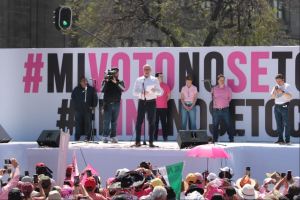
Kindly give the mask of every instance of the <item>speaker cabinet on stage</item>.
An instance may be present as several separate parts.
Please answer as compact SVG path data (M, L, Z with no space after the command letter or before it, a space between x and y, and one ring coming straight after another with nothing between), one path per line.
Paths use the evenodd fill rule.
M7 133L4 128L0 125L0 143L7 143L12 139Z
M180 149L189 147L187 148L193 147L198 145L207 144L208 142L207 130L179 130L177 138L177 142L180 148Z
M39 146L58 147L59 147L60 139L60 131L58 130L43 130L38 139L37 140L37 144L38 142Z

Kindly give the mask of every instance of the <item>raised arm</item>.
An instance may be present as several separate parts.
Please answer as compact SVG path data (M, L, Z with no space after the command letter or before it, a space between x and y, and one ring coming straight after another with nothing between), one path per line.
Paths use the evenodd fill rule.
M124 81L119 81L118 84L119 89L123 92L125 90L125 86Z
M163 91L161 87L160 88L160 84L157 78L155 81L155 85L152 91L156 96L161 96L163 93Z

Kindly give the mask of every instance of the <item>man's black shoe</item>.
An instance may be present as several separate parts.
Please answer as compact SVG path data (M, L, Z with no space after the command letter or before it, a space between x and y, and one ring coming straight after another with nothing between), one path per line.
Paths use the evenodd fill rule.
M137 147L141 147L141 143L136 143L135 146Z
M153 144L153 143L149 143L149 147L152 148L159 147Z
M284 142L284 140L278 140L274 143L279 144L283 144Z

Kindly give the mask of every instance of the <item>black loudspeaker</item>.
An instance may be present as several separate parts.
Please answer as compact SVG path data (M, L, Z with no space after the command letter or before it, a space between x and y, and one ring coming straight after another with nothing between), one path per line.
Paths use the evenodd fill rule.
M4 128L0 125L0 143L7 143L12 139L7 133Z
M60 139L60 131L58 130L43 130L38 139L37 140L37 144L38 142L39 146L58 147L59 147Z
M179 130L177 138L177 142L180 148L180 149L185 148L190 148L195 146L204 144L208 144L208 141L207 130Z

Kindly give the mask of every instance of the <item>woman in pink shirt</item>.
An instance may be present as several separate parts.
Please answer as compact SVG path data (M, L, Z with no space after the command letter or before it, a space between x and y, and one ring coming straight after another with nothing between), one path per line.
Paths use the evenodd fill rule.
M163 140L166 141L167 141L168 136L167 127L167 118L168 106L168 102L170 98L170 90L169 86L165 83L163 81L163 76L162 72L159 72L155 74L155 77L159 80L160 84L161 89L162 87L163 93L162 95L157 97L156 102L156 121L155 126L156 124L156 129L154 135L154 140L157 141L158 139L158 130L159 120L161 123L163 136Z
M182 87L181 92L181 118L182 122L181 126L182 130L186 130L186 127L188 119L189 119L191 127L190 126L191 130L196 130L196 110L195 106L197 98L198 92L196 86L193 85L192 82L193 81L192 76L188 75L186 78L186 85Z
M218 141L219 132L218 134L219 126L222 119L225 123L227 132L229 136L229 140L230 142L234 142L234 132L231 121L230 116L229 108L229 104L232 98L232 93L231 89L227 86L225 84L225 79L224 75L221 74L217 76L217 82L218 84L214 87L212 88L213 106L213 114L212 112L213 118L213 141L216 142Z

